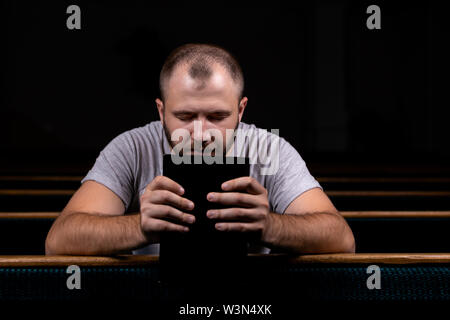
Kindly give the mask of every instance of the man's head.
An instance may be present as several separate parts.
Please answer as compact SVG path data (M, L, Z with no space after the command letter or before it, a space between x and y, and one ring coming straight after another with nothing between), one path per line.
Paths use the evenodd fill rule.
M244 80L242 71L237 61L229 52L215 45L201 44L186 44L174 50L167 58L162 68L160 76L160 83L161 99L156 99L157 108L168 139L173 147L177 142L171 142L171 134L177 129L187 129L190 133L192 141L200 139L204 147L213 141L209 132L213 129L219 130L225 139L227 129L235 129L241 120L248 99L243 96ZM201 134L194 135L194 120L196 125L201 124ZM227 144L223 143L224 149Z

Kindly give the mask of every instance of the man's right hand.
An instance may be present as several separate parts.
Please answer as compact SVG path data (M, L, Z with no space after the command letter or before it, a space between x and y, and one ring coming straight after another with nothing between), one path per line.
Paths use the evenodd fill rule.
M186 225L190 225L194 223L195 219L194 215L183 212L187 210L191 211L194 207L194 202L182 197L184 190L179 184L167 177L163 176L157 176L147 186L143 194L140 199L140 225L142 231L151 244L159 242L159 235L163 232L180 232L182 233L190 231Z

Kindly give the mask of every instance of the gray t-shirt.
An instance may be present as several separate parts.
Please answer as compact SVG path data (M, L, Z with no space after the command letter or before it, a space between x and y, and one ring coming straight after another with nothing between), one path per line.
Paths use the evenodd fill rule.
M127 213L139 212L140 206L140 197L149 183L157 176L163 174L162 166L163 154L170 154L170 146L160 121L153 121L146 125L124 132L113 139L100 153L93 167L81 181L93 180L105 186L115 193L123 201ZM248 139L242 144L235 143L234 151L236 156L246 156L250 158L250 176L254 177L259 183L267 189L271 211L282 214L293 200L306 191L321 186L309 172L304 161L296 150L285 140L275 134L248 124L240 122L237 132L252 132L254 137L258 137L258 146L266 147L265 159L258 161L258 148L249 147ZM134 251L135 254L159 254L159 244L155 244ZM249 252L269 252L267 248L250 245ZM271 154L270 150L278 150ZM277 148L270 149L271 145ZM276 157L276 162L271 160ZM274 141L279 141L277 145Z

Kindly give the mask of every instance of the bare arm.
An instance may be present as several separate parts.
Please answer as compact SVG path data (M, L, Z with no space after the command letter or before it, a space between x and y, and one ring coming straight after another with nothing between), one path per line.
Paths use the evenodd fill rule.
M319 187L308 191L296 198L288 207L283 215L273 213L269 213L267 227L262 237L262 242L270 247L282 249L295 252L308 253L320 253L351 252L355 252L355 243L352 231L344 219L336 209L323 191Z
M130 251L152 243L158 243L161 232L185 232L189 231L188 225L192 224L195 220L194 216L180 210L191 210L195 207L192 202L180 196L184 193L180 185L166 177L158 176L146 188L140 200L140 213L124 216L125 208L119 197L106 187L94 181L86 181L73 196L61 214L53 224L47 236L46 243L46 254L51 255L59 254L80 255L104 255L117 254Z
M125 252L144 245L148 242L140 227L140 215L136 214L124 216L125 207L119 197L106 187L94 181L86 181L74 195L50 229L46 241L46 255L62 254L83 255L104 255Z
M219 231L235 231L256 234L261 243L273 249L298 253L322 253L355 252L355 247L353 233L343 217L338 212L324 192L319 188L315 188L303 193L290 204L283 214L274 213L269 211L269 203L266 189L253 178L243 177L228 181L222 185L222 189L229 192L213 192L208 195L209 201L220 203L232 207L225 209L214 209L208 211L207 216L211 219L223 220L214 225Z

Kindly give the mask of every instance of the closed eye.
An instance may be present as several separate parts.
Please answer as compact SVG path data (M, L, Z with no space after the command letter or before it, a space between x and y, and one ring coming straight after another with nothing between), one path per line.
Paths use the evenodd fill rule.
M179 113L175 113L175 115L179 120L184 121L190 121L194 119L195 117L196 116L192 113L188 112L181 112Z
M209 117L207 118L211 121L220 121L228 117L226 116L215 116L211 117Z
M228 112L221 112L219 113L214 113L209 115L208 118L209 120L214 121L219 121L224 120L224 119L229 117L230 115L230 113Z
M175 112L174 114L176 118L182 121L190 121L194 120L197 116L197 114L196 113L188 112ZM213 121L219 121L223 120L231 115L231 112L213 112L208 114L208 120Z
M190 121L195 117L191 116L177 116L178 119L184 121Z

